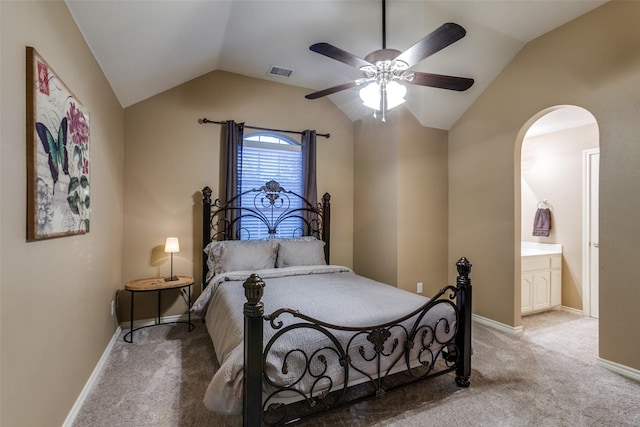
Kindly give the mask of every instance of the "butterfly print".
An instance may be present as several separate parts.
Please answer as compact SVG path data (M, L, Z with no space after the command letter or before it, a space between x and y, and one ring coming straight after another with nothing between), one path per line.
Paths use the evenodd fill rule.
M61 122L58 131L57 142L47 127L43 123L37 122L36 127L37 133L45 151L48 155L48 163L54 185L53 186L54 192L61 168L64 174L69 175L68 155L66 150L67 142L67 119L65 116Z

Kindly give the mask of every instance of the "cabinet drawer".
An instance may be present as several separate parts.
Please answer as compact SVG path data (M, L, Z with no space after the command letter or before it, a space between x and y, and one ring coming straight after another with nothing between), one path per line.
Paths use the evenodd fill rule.
M531 256L529 257L523 257L521 261L521 269L524 273L524 271L547 270L550 268L550 262L548 256Z

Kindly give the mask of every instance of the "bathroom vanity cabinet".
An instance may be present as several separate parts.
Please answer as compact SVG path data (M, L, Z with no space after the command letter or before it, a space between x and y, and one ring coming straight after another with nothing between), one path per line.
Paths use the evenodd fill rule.
M521 315L534 313L552 309L559 309L561 305L562 283L562 253L553 250L527 251L523 247L523 252L521 260ZM549 245L552 246L562 246L560 245Z

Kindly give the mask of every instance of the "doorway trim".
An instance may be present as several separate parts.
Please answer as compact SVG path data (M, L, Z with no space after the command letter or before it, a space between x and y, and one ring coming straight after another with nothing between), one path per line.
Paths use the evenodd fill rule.
M583 151L582 159L583 165L582 169L583 173L582 182L583 203L582 210L582 303L583 309L582 311L584 316L591 316L591 282L590 278L591 264L591 258L589 254L590 242L590 235L591 213L590 207L591 205L591 190L590 186L591 168L590 156L600 153L600 148L588 149Z

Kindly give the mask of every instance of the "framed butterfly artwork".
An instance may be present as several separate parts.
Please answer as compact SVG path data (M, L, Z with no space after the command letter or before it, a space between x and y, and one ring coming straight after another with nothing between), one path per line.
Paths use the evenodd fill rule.
M89 114L87 110L68 88L60 78L32 46L26 48L27 82L26 92L27 98L26 126L27 133L27 240L32 241L88 233L90 223L90 197Z

